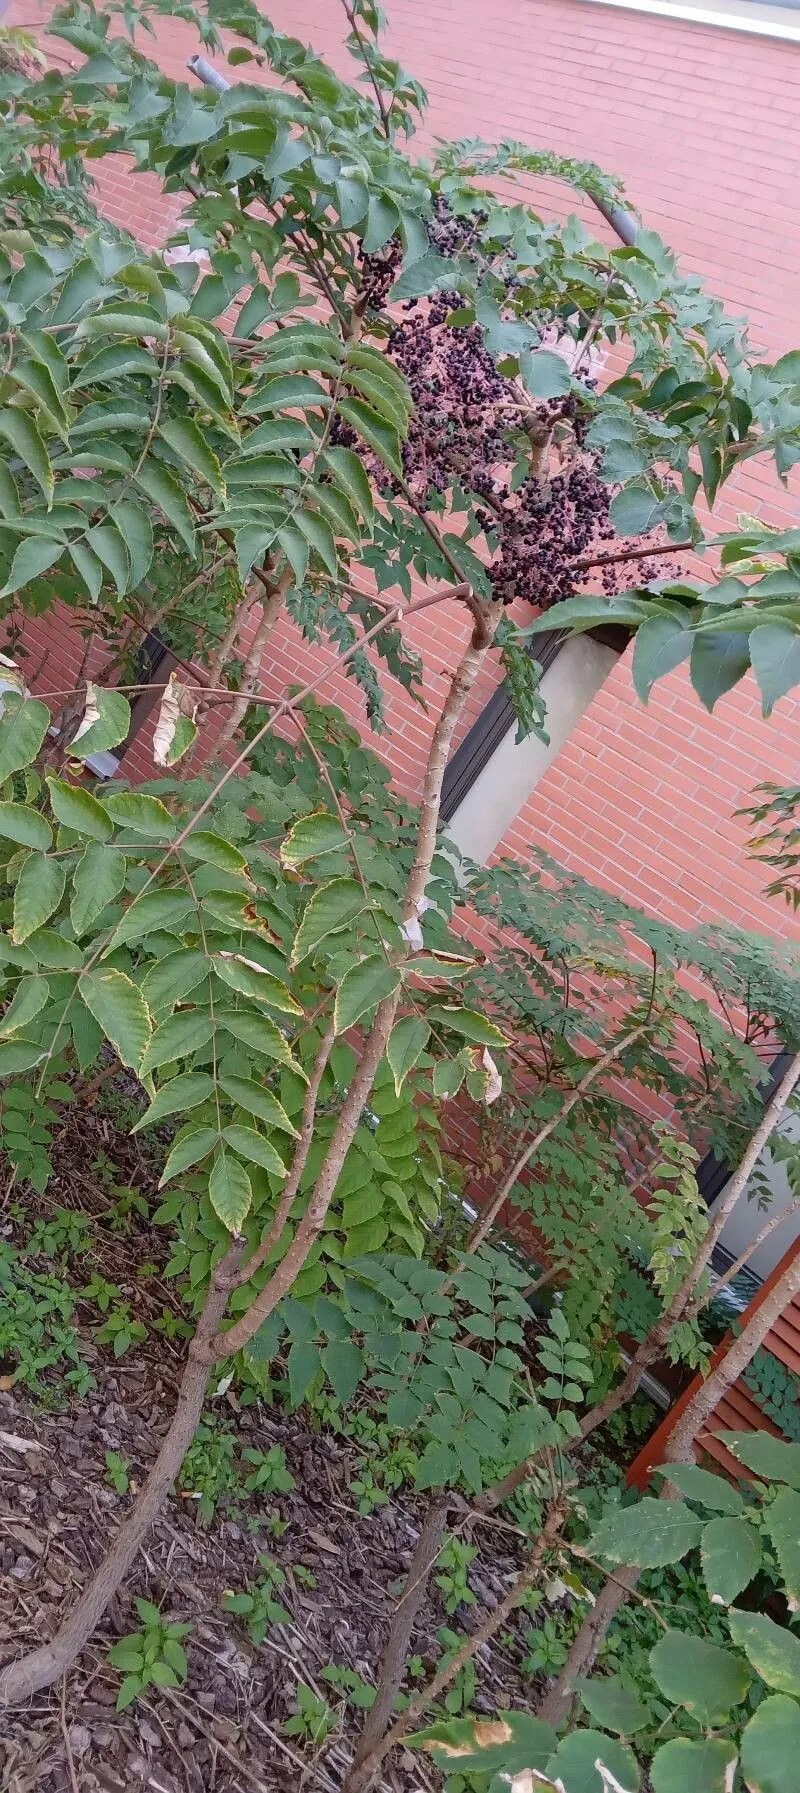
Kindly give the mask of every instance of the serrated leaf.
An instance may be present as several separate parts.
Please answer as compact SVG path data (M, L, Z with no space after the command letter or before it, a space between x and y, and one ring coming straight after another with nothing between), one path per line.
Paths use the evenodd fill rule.
M224 503L226 496L226 487L221 466L216 456L209 447L203 434L196 423L190 417L175 417L163 421L159 427L161 437L174 452L202 482L209 486Z
M293 524L301 531L331 577L336 579L338 572L338 560L334 535L329 525L318 512L307 509L297 509L293 515Z
M9 442L15 455L21 459L41 489L49 508L52 502L54 487L54 475L46 445L31 414L15 407L8 406L0 409L0 435Z
M214 1163L209 1181L209 1198L218 1217L235 1237L239 1234L252 1204L252 1190L249 1175L233 1154L223 1149Z
M712 1511L737 1517L745 1510L745 1503L742 1494L724 1477L692 1464L675 1463L663 1466L657 1473L661 1473L671 1481L686 1498L700 1503Z
M330 935L346 927L368 908L369 904L361 886L354 879L341 878L332 880L317 890L306 907L292 947L291 964L295 967Z
M323 459L336 484L345 494L356 511L371 529L374 519L374 501L370 483L361 461L353 450L338 446L326 449Z
M549 350L537 349L523 355L521 362L521 370L526 389L536 398L548 400L565 395L570 390L571 378L569 367L563 357Z
M288 1353L287 1362L291 1407L296 1409L305 1398L320 1369L320 1351L318 1346L310 1340L296 1338L291 1345Z
M744 1700L752 1682L752 1673L743 1658L690 1633L667 1630L650 1653L650 1671L659 1689L670 1703L683 1706L706 1728L725 1722L733 1708Z
M663 1746L655 1753L649 1772L653 1793L730 1793L731 1786L730 1769L737 1756L735 1745L723 1739L706 1739L699 1742L677 1737ZM765 1786L762 1793L769 1793Z
M120 598L124 596L130 583L130 563L126 546L122 536L110 521L88 529L86 538L88 545L110 574Z
M443 1100L451 1099L457 1093L463 1083L467 1067L456 1060L440 1060L435 1063L433 1074L433 1090L435 1095Z
M340 402L340 414L357 432L385 466L398 478L404 477L398 432L368 405L355 397Z
M647 702L654 684L689 657L693 641L692 631L675 618L660 614L643 623L636 634L632 670L633 681L637 694L643 703Z
M177 478L164 464L149 457L135 475L135 482L145 494L163 513L190 554L195 555L197 548L197 540L192 510Z
M126 499L117 501L110 513L110 520L116 527L126 547L130 565L130 586L135 590L145 578L151 564L153 552L153 531L149 516L138 504Z
M647 534L662 522L664 514L663 503L644 485L635 483L625 487L612 499L609 512L611 522L618 536L639 536Z
M750 666L749 644L747 635L734 632L710 634L695 633L690 657L690 673L692 685L706 708L712 712L717 701L729 691L744 677Z
M343 1033L356 1024L359 1019L398 989L401 975L399 968L391 965L380 955L374 955L364 960L346 973L337 990L334 1014L336 1033Z
M658 1500L647 1497L630 1507L613 1509L606 1514L592 1535L590 1543L592 1553L606 1558L611 1562L650 1568L677 1562L700 1542L702 1523L680 1500Z
M29 766L36 758L44 741L50 722L50 713L46 706L37 700L6 692L3 696L3 712L0 718L0 784L17 771Z
M765 624L752 630L749 639L749 648L751 664L762 694L762 712L765 718L769 717L777 701L800 684L800 635L784 623Z
M745 1729L741 1741L741 1770L745 1785L753 1793L796 1793L800 1758L800 1704L784 1695L773 1695L763 1699ZM659 1787L655 1784L655 1793L679 1793L671 1786ZM701 1790L698 1783L697 1793L706 1793L705 1784ZM696 1793L693 1786L689 1793Z
M735 1517L719 1517L705 1526L701 1542L701 1559L704 1578L712 1601L729 1605L750 1582L760 1567L762 1555L758 1534L743 1519Z
M387 1058L394 1077L396 1093L399 1097L405 1079L424 1051L430 1036L430 1025L419 1017L410 1016L401 1018L394 1026L387 1045Z
M782 1486L777 1492L775 1498L765 1509L765 1519L766 1527L775 1549L784 1583L790 1611L795 1612L800 1605L800 1492Z
M113 834L113 825L104 807L84 787L72 785L48 773L47 782L50 793L51 806L58 821L76 832L96 841L107 842Z
M431 1021L438 1021L471 1042L487 1046L506 1046L510 1043L506 1035L492 1022L486 1017L472 1009L448 1004L437 1004L428 1008L426 1012Z
M123 1064L137 1071L150 1040L151 1020L148 1008L140 992L127 975L111 967L88 971L79 982L79 993L84 1003L114 1047Z
M220 1086L235 1103L267 1124L295 1137L299 1134L282 1105L271 1091L247 1078L234 1075L228 1075L223 1072L219 1078Z
M77 937L87 932L108 904L114 901L124 887L126 872L125 856L117 849L109 846L93 845L87 847L76 867L73 879L70 916L73 928Z
M187 838L182 847L183 853L200 861L234 873L247 873L247 861L239 849L219 835L209 831L193 830Z
M154 1032L140 1067L140 1074L144 1076L160 1065L174 1063L180 1057L188 1056L206 1045L213 1035L214 1027L209 1014L201 1010L186 1009L178 1012L167 1018Z
M363 1350L349 1338L339 1338L330 1341L320 1354L321 1364L339 1402L346 1406L355 1393L364 1371L365 1360Z
M52 845L52 829L44 816L30 806L16 802L0 802L0 837L14 841L21 846L28 847L38 852L46 853Z
M193 1129L177 1141L168 1157L158 1185L159 1190L178 1174L202 1160L219 1142L219 1136L215 1128L208 1127L198 1127Z
M177 833L177 823L163 804L152 796L133 791L109 794L104 800L105 806L112 819L118 826L131 829L146 836L153 841L168 841Z
M734 1642L744 1651L753 1667L767 1685L782 1693L800 1696L800 1639L784 1627L780 1626L764 1614L739 1611L730 1611L729 1616L730 1631Z
M800 1445L783 1441L764 1432L740 1433L725 1431L718 1435L734 1456L756 1475L767 1481L783 1482L800 1492Z
M14 889L12 940L17 944L22 944L49 919L59 906L64 892L66 875L63 863L32 852L26 858Z
M286 1167L275 1148L255 1129L239 1124L232 1124L223 1129L223 1138L232 1150L249 1161L259 1165L271 1174L282 1178L286 1176Z
M563 1738L547 1763L546 1772L553 1780L563 1785L567 1793L606 1793L607 1786L597 1764L601 1762L613 1776L621 1793L637 1793L640 1783L638 1766L635 1758L627 1746L599 1731L587 1729L573 1731Z
M135 1133L174 1113L185 1113L213 1095L215 1085L208 1073L200 1071L180 1074L160 1087L144 1115L139 1119L131 1130Z
M213 955L212 962L217 976L231 988L253 998L257 1001L287 1014L300 1017L304 1012L284 983L258 965L237 953L221 952Z
M306 861L343 848L347 846L347 836L339 819L325 812L314 812L300 818L293 826L281 844L280 854L283 864L293 867L301 865Z
M0 1036L7 1036L14 1033L34 1019L49 1000L50 986L44 977L33 975L21 979L14 993L12 1000L0 1019Z
M434 1723L407 1740L415 1746L424 1748L440 1769L461 1773L504 1774L506 1778L532 1771L541 1776L556 1746L555 1733L549 1725L524 1710L504 1711L494 1719L483 1719L471 1714Z
M126 739L130 729L130 704L123 694L114 690L106 690L87 681L86 708L81 722L68 750L71 758L84 759L93 754L109 751Z
M195 987L209 973L208 961L204 953L195 948L182 948L170 953L149 969L140 988L152 1013L173 1004Z
M576 1677L574 1683L575 1690L593 1719L607 1730L626 1736L633 1735L651 1722L652 1714L635 1693L614 1677L604 1676L593 1679Z
M158 890L149 892L134 900L118 924L110 941L108 951L113 950L120 945L147 935L158 928L169 932L180 929L187 917L195 911L194 899L188 891L175 891Z
M299 1064L292 1056L286 1040L278 1027L268 1017L246 1010L230 1010L217 1008L215 1017L227 1031L257 1052L270 1059L282 1062L307 1081Z
M15 553L8 579L0 592L0 597L8 597L39 577L60 559L66 548L66 543L60 539L54 540L33 536L20 544Z

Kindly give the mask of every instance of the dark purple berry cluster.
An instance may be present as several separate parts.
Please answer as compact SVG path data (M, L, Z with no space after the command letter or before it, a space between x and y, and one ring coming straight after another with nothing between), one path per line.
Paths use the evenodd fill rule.
M494 595L507 605L519 598L544 611L587 582L587 572L574 564L601 552L615 537L608 510L614 492L599 478L597 460L585 443L590 412L578 393L547 401L530 399L518 381L500 374L478 323L457 320L464 303L457 290L438 290L428 297L407 299L390 318L388 352L408 383L415 406L403 455L404 478L422 504L458 487L469 497L474 525L485 537L487 569ZM457 218L441 197L428 227L431 249L449 259L468 257L474 272L481 274L485 212ZM370 312L382 312L402 261L402 248L395 237L376 255L363 257L363 276ZM638 563L599 567L590 580L611 595L642 578ZM504 278L509 318L515 277L511 269ZM338 439L358 445L352 432L337 429ZM648 560L647 576L657 577L658 567ZM492 258L492 275L497 278L499 260ZM385 483L385 472L373 469Z

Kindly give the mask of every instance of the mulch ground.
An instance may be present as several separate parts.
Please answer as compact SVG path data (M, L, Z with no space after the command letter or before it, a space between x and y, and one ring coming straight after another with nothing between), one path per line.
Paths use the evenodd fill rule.
M210 1402L225 1428L262 1451L280 1442L297 1485L292 1492L222 1505L209 1525L200 1523L196 1501L178 1492L167 1504L128 1582L65 1682L5 1717L0 1740L0 1788L13 1793L254 1793L339 1793L362 1717L320 1677L327 1664L340 1663L374 1683L397 1583L406 1571L421 1523L422 1504L404 1493L369 1516L359 1516L349 1485L365 1461L357 1446L260 1401L240 1409L233 1388ZM118 1360L93 1342L98 1314L84 1334L95 1385L87 1396L49 1411L13 1387L0 1393L0 1664L49 1637L92 1575L132 1498L108 1486L105 1453L111 1449L129 1460L133 1488L148 1471L174 1404L183 1348L150 1331L145 1345ZM92 1183L93 1153L117 1145L121 1178L146 1187L149 1172L136 1141L121 1140L100 1113L69 1124L59 1147L57 1175L37 1211L45 1217L56 1203L96 1215L96 1260L78 1274L99 1270L122 1287L141 1319L174 1297L156 1274L136 1285L136 1260L163 1255L163 1243L138 1220L122 1239L102 1225L109 1194ZM114 1710L121 1676L106 1661L110 1643L139 1626L132 1596L149 1597L171 1618L190 1621L188 1679L180 1689L151 1689L122 1714ZM439 1627L470 1631L504 1594L518 1570L521 1544L513 1530L481 1525L472 1540L481 1547L469 1575L477 1603L448 1616L435 1587L421 1614L413 1643L428 1675L440 1657ZM246 1588L258 1577L258 1553L268 1552L286 1571L280 1598L292 1616L256 1648L239 1621L219 1608L223 1590ZM535 1702L535 1686L520 1670L520 1648L502 1642L478 1653L477 1711ZM322 1696L336 1713L336 1730L317 1748L282 1730L295 1707L298 1680ZM429 1793L441 1783L429 1762L398 1750L383 1777L385 1793ZM270 1527L276 1515L285 1527L277 1538Z

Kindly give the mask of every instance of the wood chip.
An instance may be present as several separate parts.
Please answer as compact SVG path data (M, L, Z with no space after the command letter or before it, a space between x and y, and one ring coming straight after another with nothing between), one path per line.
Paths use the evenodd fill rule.
M40 1451L50 1449L36 1440L24 1438L16 1434L0 1430L0 1447L24 1454L30 1451Z

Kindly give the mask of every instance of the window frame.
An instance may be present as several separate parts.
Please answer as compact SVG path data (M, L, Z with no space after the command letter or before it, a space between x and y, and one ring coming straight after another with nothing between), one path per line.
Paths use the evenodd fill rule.
M771 4L766 0L710 0L704 5L701 0L579 0L583 5L603 5L723 29L738 31L777 40L800 43L800 0L778 0L778 4Z

